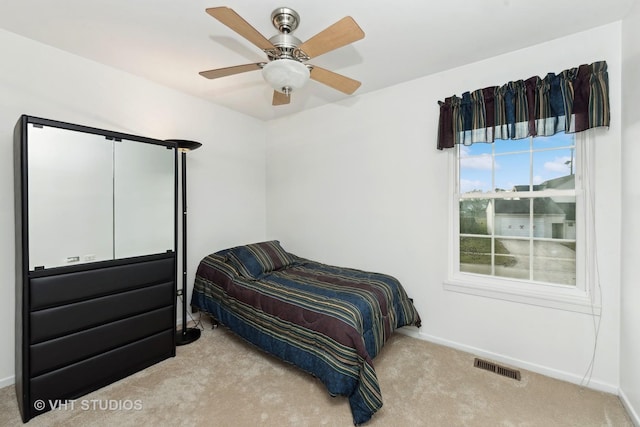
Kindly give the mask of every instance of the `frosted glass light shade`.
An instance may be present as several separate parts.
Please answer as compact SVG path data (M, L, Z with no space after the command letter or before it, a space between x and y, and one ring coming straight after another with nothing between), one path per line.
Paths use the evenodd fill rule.
M310 77L310 71L303 63L290 59L277 59L265 65L262 70L263 77L272 88L279 92L287 94L296 90L304 86Z

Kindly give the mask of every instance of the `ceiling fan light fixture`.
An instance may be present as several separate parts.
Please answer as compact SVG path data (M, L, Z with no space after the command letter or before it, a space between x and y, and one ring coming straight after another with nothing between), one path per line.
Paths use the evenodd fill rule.
M301 88L306 84L310 77L310 72L307 66L300 62L292 59L284 59L272 60L262 68L263 79L275 90L282 93L288 94Z

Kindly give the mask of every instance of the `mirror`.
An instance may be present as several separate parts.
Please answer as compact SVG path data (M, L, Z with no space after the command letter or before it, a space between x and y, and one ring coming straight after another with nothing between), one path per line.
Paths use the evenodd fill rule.
M27 128L28 136L28 177L29 271L39 267L48 268L175 251L175 205L176 153L173 147L138 141L114 139L103 135L29 123Z
M165 252L174 248L174 227L168 226L174 224L175 177L173 173L174 165L174 150L163 146L142 143L126 140L115 142L114 205L114 222L115 226L114 243L115 258L121 258Z

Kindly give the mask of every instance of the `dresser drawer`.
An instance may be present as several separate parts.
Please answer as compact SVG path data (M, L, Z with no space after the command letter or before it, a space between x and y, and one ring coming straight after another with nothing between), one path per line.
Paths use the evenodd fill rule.
M31 399L30 404L32 409L35 400L43 400L47 406L41 411L35 411L38 413L50 410L49 401L73 399L113 382L160 361L175 355L175 347L173 347L173 338L176 333L173 329L160 333L82 361L30 379Z
M175 327L175 319L172 305L117 321L30 346L31 370L31 376L35 376L79 361L95 355L149 336Z
M30 313L31 331L31 337L30 344L35 344L62 336L80 331L173 304L175 293L174 282L168 282L157 285L79 302L62 306L41 310Z
M175 280L175 256L170 256L165 259L159 259L131 264L119 265L76 272L31 278L29 282L30 290L30 310L37 310L115 293L146 286Z

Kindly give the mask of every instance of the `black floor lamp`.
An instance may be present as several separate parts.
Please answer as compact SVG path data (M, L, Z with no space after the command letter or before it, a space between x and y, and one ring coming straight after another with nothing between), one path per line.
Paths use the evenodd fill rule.
M187 328L187 271L186 267L187 263L187 196L186 173L186 153L195 150L203 145L198 142L186 140L173 139L168 141L177 143L178 150L181 154L181 162L182 218L182 326L181 330L176 331L176 345L185 345L195 341L200 337L201 331L197 328Z

